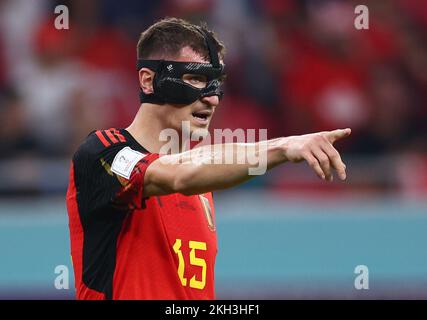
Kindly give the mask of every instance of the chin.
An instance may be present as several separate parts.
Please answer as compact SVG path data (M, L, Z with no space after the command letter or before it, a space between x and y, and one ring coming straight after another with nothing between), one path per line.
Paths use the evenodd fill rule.
M199 136L206 136L209 132L210 119L209 119L205 121L201 121L192 117L193 118L183 120L178 123L174 123L172 127L179 132L182 136L191 138L191 134L195 134Z
M191 124L190 132L191 130L191 134L196 134L196 135L204 137L209 134L209 123L208 125L202 126L196 125L198 126L192 125Z

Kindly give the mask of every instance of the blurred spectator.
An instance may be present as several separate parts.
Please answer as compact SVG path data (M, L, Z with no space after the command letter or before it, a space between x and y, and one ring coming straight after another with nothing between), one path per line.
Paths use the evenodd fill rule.
M20 87L16 83L21 80L22 73L34 59L34 36L35 32L46 15L49 15L48 6L48 0L29 1L25 0L2 0L0 3L0 37L3 43L4 57L7 68L6 73L9 81L16 87Z
M318 0L163 0L156 1L72 0L0 0L0 84L1 144L7 152L1 157L18 156L25 153L46 158L69 157L84 136L94 129L115 126L126 127L138 109L138 82L135 68L136 44L139 33L154 21L165 16L178 16L196 23L206 21L225 43L227 50L225 61L228 74L225 89L226 95L214 119L213 128L267 128L269 137L303 133L349 126L353 129L352 137L339 146L348 154L386 156L398 153L423 154L427 151L427 107L427 10L423 0L366 1L370 14L370 29L361 31L354 29L354 8L358 1ZM56 30L53 25L54 7L60 4L68 6L70 11L70 30Z
M85 88L88 77L80 70L81 66L70 56L71 40L68 31L55 29L50 19L38 29L34 37L35 53L33 64L28 66L22 74L19 83L19 89L22 95L27 115L27 123L38 143L41 153L49 156L62 155L67 151L69 138L72 131L72 124L69 112L76 95Z
M22 156L34 156L36 151L36 144L31 133L26 126L25 115L25 110L21 100L16 91L11 88L0 90L0 151L0 160L15 158Z
M410 152L402 154L397 164L397 169L398 181L401 194L411 200L415 198L416 199L425 199L425 190L427 190L427 153L421 154Z
M348 3L338 2L326 2L322 4L314 3L308 10L307 23L301 27L288 39L283 39L290 42L292 47L291 65L287 65L283 70L281 91L289 101L292 108L292 131L297 132L330 130L337 127L352 127L356 132L367 120L370 112L364 91L365 76L368 66L359 64L360 60L357 51L357 45L354 41L353 34L353 20L351 8Z
M6 67L4 59L4 51L2 39L0 34L0 87L1 89L4 85L5 87L6 79Z

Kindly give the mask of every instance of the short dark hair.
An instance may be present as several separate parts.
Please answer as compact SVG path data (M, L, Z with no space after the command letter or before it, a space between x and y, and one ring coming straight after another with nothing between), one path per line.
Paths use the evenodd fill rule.
M208 29L206 24L195 25L185 20L177 18L165 18L153 24L141 34L137 46L137 55L138 59L172 59L178 56L181 49L187 46L191 47L195 52L201 55L204 59L209 60L209 52L204 39L200 31L207 32L212 35L217 50L221 59L224 59L225 49L223 43L219 41L215 33Z

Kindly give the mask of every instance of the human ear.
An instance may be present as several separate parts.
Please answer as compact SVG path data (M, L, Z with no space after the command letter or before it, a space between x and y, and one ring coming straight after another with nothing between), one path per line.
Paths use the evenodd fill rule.
M147 68L141 68L139 71L139 80L140 86L144 93L146 94L150 94L154 92L153 87L153 81L155 73L151 70Z

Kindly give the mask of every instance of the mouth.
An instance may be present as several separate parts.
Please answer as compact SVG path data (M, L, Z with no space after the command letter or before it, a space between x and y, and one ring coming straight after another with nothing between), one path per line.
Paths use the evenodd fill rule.
M208 124L210 118L212 114L212 112L208 110L200 110L202 111L193 112L192 115L195 120L199 123L204 125Z

